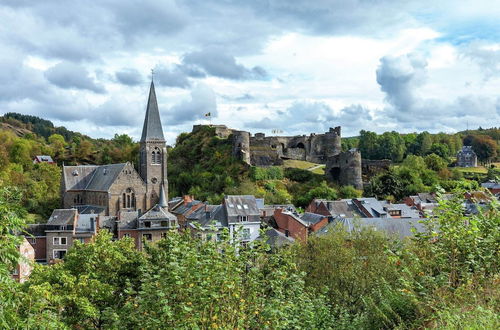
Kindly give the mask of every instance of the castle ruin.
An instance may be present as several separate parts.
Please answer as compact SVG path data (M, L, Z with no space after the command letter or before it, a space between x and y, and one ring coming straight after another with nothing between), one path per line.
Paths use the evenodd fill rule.
M284 160L290 159L295 160L301 160L326 165L325 172L326 179L344 185L351 185L358 189L362 189L361 162L361 155L359 151L353 150L342 152L341 143L341 127L330 128L328 132L321 134L315 134L295 136L267 136L263 133L257 133L252 136L249 132L231 129L223 125L212 125L217 135L222 138L231 138L233 145L233 155L251 166L275 166L282 165ZM194 125L193 132L199 129L202 125Z

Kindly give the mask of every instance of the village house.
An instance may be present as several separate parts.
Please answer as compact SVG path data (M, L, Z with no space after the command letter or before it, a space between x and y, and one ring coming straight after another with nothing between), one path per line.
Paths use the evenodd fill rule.
M12 273L12 278L18 282L23 283L29 277L31 273L33 268L33 264L35 261L35 250L24 236L21 243L18 248L18 250L21 256L21 259L14 269Z
M48 164L55 164L55 163L51 156L45 155L38 155L33 158L33 164L47 163Z
M333 218L328 216L307 212L300 216L298 213L289 211L285 209L276 209L274 213L274 218L277 226L277 230L282 233L287 237L291 237L302 242L307 242L307 239L310 234L319 230L329 223Z
M195 236L207 240L215 240L219 238L224 228L227 228L230 239L236 238L244 244L253 241L259 237L261 224L261 212L258 206L256 197L249 195L231 195L225 196L221 205L209 205L201 206L187 217L188 223L188 228L190 228Z
M458 152L456 157L457 159L457 166L460 167L477 167L477 156L475 152L473 151L472 146L463 146L461 150L459 151Z
M402 239L414 236L414 230L417 232L422 232L426 229L419 218L397 218L388 220L387 218L337 218L319 230L314 234L321 236L333 231L340 227L344 229L348 232L358 231L364 228L369 228L383 232L388 235Z
M489 180L489 181L482 183L481 186L489 190L491 194L495 195L500 193L500 182L498 182L494 180Z

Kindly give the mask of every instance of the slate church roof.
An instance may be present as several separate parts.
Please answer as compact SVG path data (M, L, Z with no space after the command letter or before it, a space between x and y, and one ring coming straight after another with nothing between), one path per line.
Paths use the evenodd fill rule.
M151 83L150 90L146 112L142 133L141 142L150 141L165 141L157 102L153 80Z
M95 166L97 165L88 165L66 166L63 167L63 178L66 191L75 190L107 191L108 191L127 163L122 163L120 164L114 164Z

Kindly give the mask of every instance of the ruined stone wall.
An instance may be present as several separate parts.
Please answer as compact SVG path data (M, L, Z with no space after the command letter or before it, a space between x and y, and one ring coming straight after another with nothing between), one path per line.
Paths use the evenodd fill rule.
M323 134L316 134L286 137L282 136L275 136L267 137L262 133L258 133L250 138L251 163L258 166L275 165L281 165L283 159L303 160L321 164L325 164L328 158L341 152L341 144L340 127L336 127Z
M316 134L292 136L272 136L266 137L264 133L257 133L252 137L249 132L235 130L228 128L224 125L212 125L215 129L217 136L224 138L232 137L233 150L232 154L246 163L255 166L275 166L282 165L284 160L288 159L297 160L302 160L320 164L326 164L326 176L328 180L337 182L343 185L352 185L358 189L362 189L361 154L357 151L342 152L341 145L341 127L330 128L328 132L321 134ZM203 125L193 126L193 132L200 129Z
M351 185L358 189L363 189L361 163L361 153L356 150L351 150L346 152L341 152L340 154L329 157L325 169L325 173L327 180L339 183L341 185Z
M233 156L240 159L244 162L250 165L251 161L250 142L250 133L245 131L240 131L232 130L233 148Z

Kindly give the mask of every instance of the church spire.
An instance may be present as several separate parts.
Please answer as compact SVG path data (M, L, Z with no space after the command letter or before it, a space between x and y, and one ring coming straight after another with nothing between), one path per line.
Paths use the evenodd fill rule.
M157 101L155 91L153 79L151 82L149 95L144 123L141 140L141 142L152 141L165 141L163 133Z
M159 198L158 205L163 208L168 208L168 205L166 200L165 193L164 185L162 184L161 183L160 190L160 194Z

